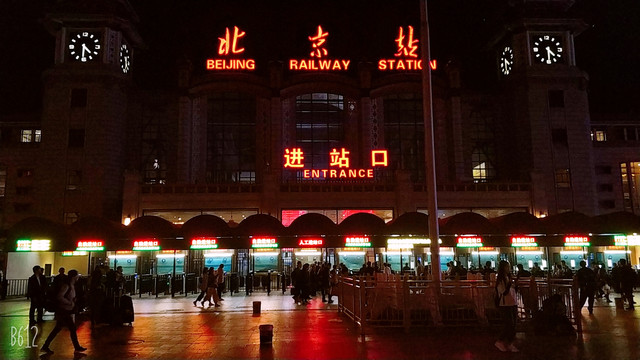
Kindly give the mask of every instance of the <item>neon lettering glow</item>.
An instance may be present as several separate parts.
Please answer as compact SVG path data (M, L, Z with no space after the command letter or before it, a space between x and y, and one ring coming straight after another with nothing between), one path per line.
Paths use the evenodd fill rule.
M133 250L136 251L155 251L160 250L159 241L156 239L143 239L139 240L135 240Z
M255 237L257 238L252 238L251 242L252 244L252 248L278 248L277 240L275 238L267 237Z
M627 242L629 246L640 246L640 235L629 235L625 238L627 238Z
M191 241L190 249L217 249L218 247L217 238L201 237L196 237L198 238L193 238Z
M77 242L77 251L104 251L104 241L100 240L81 240Z
M285 162L284 167L297 168L303 168L304 166L303 162L304 158L303 152L300 148L296 148L290 149L286 148L284 156Z
M371 247L372 245L370 241L370 238L366 236L347 236L345 239L345 247Z
M312 239L300 239L298 243L298 246L305 247L322 247L324 243L323 239L318 238L314 238Z
M44 239L39 239L27 240L23 239L21 240L17 240L16 247L16 251L23 251L27 252L34 251L49 251L51 247L51 241Z
M310 53L311 59L289 59L289 69L297 71L344 71L349 70L350 60L338 59L322 59L328 55L328 51L324 46L328 37L329 33L323 31L321 26L318 26L316 34L307 38L311 41L312 50Z
M387 59L380 59L378 62L378 69L382 71L421 71L423 68L423 63L417 54L419 40L414 38L414 28L408 25L406 35L403 27L399 27L398 36L395 41L397 44L397 52L393 55L397 58ZM432 70L435 70L437 66L436 60L430 60L429 64Z
M387 167L388 165L388 155L387 150L372 150L371 153L371 163L372 167L380 166Z
M86 256L87 254L87 252L85 251L63 251L62 254L62 256Z
M227 58L206 59L206 70L255 70L255 60L253 59L228 58L232 56L245 52L245 48L240 48L238 45L239 40L247 34L236 26L234 27L232 36L230 29L226 28L224 37L219 37L218 55Z
M483 247L483 240L481 237L477 236L459 236L457 239L457 247Z
M437 68L437 63L436 59L432 59L434 60L430 60L429 63L430 67L432 70L436 70Z
M514 247L537 247L538 245L536 241L535 237L525 236L515 236L511 238L511 246Z
M589 247L590 245L589 237L585 236L566 236L564 239L565 243L564 246L567 247L567 246L572 247Z
M330 154L330 162L329 166L337 166L340 168L349 168L349 160L348 156L350 152L345 150L344 148L341 148L341 151L339 152L334 148Z
M395 55L397 57L411 57L416 58L419 56L416 52L418 48L417 43L418 45L419 40L413 38L414 34L414 30L412 26L408 26L408 35L406 43L404 42L405 38L402 27L399 28L399 32L398 37L395 41L398 45L398 50Z

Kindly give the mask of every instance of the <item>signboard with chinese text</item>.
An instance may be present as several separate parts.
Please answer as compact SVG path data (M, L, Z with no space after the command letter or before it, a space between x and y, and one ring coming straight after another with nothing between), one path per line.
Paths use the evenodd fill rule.
M51 240L45 239L36 239L30 240L26 239L17 240L16 247L16 251L26 252L37 251L50 251L51 247Z
M457 238L457 247L483 247L483 241L482 237L476 236L460 236L458 237Z
M278 248L278 244L276 238L268 237L256 237L251 239L251 247L255 249L266 248Z
M160 250L159 241L160 240L154 239L141 239L139 240L135 240L133 250L136 251L156 251Z
M614 241L616 246L640 246L640 235L618 235L614 236Z
M322 247L324 244L324 239L320 238L310 238L308 239L299 239L298 244L298 246L303 247Z
M62 254L62 256L85 256L88 254L87 251L63 251Z
M537 247L538 245L535 237L527 236L513 236L515 237L511 237L511 246L514 247Z
M190 249L198 250L207 249L217 249L218 245L217 238L205 237L198 237L191 239L191 242Z
M397 50L392 59L380 59L378 62L378 69L382 71L391 71L395 70L402 71L421 71L423 68L422 60L418 49L419 40L417 39L418 35L414 35L414 30L413 26L407 26L406 31L404 27L399 27L398 36L395 40L397 46ZM436 60L430 60L429 65L432 70L436 70L437 66Z
M104 241L102 240L81 240L77 242L77 246L76 250L79 251L104 251Z
M387 150L371 150L371 168L364 168L354 169L350 168L350 159L349 157L350 151L344 148L339 149L335 148L329 153L329 169L305 169L304 158L305 154L301 148L286 148L284 155L284 168L300 170L304 179L322 180L323 179L374 179L374 167L388 167L388 156Z
M566 236L564 239L564 246L567 247L567 246L574 247L589 247L591 244L588 236Z
M345 237L345 247L371 247L372 245L368 236L349 236Z
M344 71L348 70L351 62L350 60L340 59L331 59L327 58L328 52L326 45L329 36L328 32L324 31L321 25L319 25L315 33L308 37L308 38L311 43L311 51L309 54L310 58L302 59L289 59L289 69L296 71Z
M246 35L246 32L234 25L232 32L227 26L224 37L219 37L218 54L221 58L206 59L206 70L255 70L255 60L253 59L235 58L234 56L244 53L245 49L239 45L240 40Z

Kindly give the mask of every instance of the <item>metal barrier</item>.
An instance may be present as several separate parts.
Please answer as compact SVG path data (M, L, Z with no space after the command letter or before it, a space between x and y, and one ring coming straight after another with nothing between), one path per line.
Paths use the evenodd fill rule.
M469 326L486 325L500 322L500 314L494 303L495 284L482 280L442 281L438 289L431 280L407 276L379 274L375 277L341 277L338 286L338 311L344 314L360 326L363 334L366 327L403 327L408 330L412 326ZM565 315L576 329L581 332L580 312L577 281L553 279L549 280L532 280L521 280L518 284L517 300L518 315L520 322L530 322L541 307L544 301L554 294L559 294L566 309Z
M8 282L7 287L8 285L7 292L7 296L17 296L22 297L26 296L28 287L28 279L7 279Z

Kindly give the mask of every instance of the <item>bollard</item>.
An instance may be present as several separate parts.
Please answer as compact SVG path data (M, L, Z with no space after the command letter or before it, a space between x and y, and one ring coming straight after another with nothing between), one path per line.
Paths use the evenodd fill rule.
M260 337L260 345L263 346L271 346L272 344L273 332L273 325L269 324L259 325Z
M261 301L253 301L253 315L256 316L260 316L261 310Z

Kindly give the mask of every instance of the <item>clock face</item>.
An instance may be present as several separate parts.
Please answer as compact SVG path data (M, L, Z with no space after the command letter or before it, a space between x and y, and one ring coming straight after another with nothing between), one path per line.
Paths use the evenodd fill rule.
M512 70L514 56L512 48L509 46L505 46L500 56L500 65L499 63L501 73L505 75L509 75Z
M85 62L97 59L100 52L101 47L99 35L91 32L81 32L76 34L72 34L68 47L71 58L77 61Z
M533 37L533 42L532 49L536 62L549 65L562 62L563 56L562 40L560 36L548 35L542 35Z
M127 45L126 44L122 44L120 48L119 57L120 65L122 72L126 74L130 70L131 62L131 57L129 49Z

